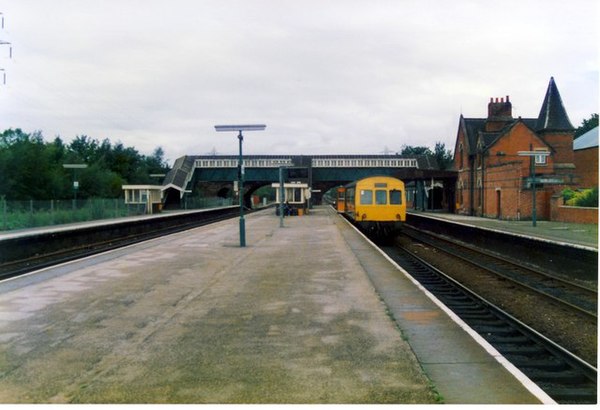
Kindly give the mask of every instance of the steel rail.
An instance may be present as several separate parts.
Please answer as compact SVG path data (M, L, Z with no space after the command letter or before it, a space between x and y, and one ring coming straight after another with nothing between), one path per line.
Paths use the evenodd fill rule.
M543 390L559 403L597 403L597 371L595 367L517 319L481 296L472 291L432 265L407 250L396 247L387 247L383 250L410 274L452 310Z
M566 306L578 312L597 320L597 291L595 290L540 271L508 259L477 248L459 243L429 232L425 232L410 228L419 233L408 232L405 228L402 233L416 240L434 247L454 257L458 258L479 268L510 281L515 284L537 293L543 296ZM586 293L590 296L595 299L595 305L592 310L581 305L581 300L579 305L570 302L558 296L553 295L533 284L528 284L523 281L523 277L519 278L504 273L499 270L492 267L488 264L476 261L463 253L456 251L456 248L465 249L469 251L485 257L493 259L509 266L509 268L514 270L515 266L518 270L529 272L529 274L538 275L545 279L556 281L561 285L573 288L577 291ZM570 291L562 290L557 287L551 287L546 284L545 286L563 294L563 296ZM454 251L435 242L436 240L455 248ZM424 236L435 239L433 240L423 237ZM574 296L573 299L578 300Z

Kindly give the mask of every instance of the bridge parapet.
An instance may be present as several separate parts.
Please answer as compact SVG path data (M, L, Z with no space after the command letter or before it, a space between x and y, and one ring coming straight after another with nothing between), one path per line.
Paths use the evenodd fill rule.
M245 168L278 168L282 166L293 166L293 162L291 157L286 158L284 157L271 158L267 157L245 157L243 159L243 164ZM209 157L200 157L195 160L195 168L237 168L239 159L234 156L211 156Z
M336 155L332 156L322 155L317 155L313 156L308 156L312 168L420 168L417 159L413 157L403 157L395 155L385 155L381 156L373 155ZM300 166L296 162L294 156L244 156L243 161L244 168L277 168L283 166ZM195 168L234 168L238 166L239 159L235 156L214 156L208 156L196 157L194 164Z

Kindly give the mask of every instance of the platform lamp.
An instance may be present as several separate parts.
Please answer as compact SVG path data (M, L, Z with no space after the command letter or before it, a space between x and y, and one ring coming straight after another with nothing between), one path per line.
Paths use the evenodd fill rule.
M73 204L73 209L77 208L76 207L77 193L79 187L79 183L77 180L77 175L76 173L77 169L84 169L88 167L88 165L86 164L63 164L64 169L72 169L73 171L73 191L74 195Z
M238 132L239 148L238 171L238 185L239 193L240 215L239 225L240 239L240 247L246 247L245 234L244 205L243 200L243 193L244 171L242 152L242 146L243 138L242 131L263 131L267 126L263 124L247 124L243 125L215 125L216 132Z
M530 170L532 189L532 226L536 228L536 216L537 212L536 205L536 182L535 169L536 157L548 157L551 153L547 151L532 151L532 146L530 143L530 151L517 151L518 156L525 156L530 158Z

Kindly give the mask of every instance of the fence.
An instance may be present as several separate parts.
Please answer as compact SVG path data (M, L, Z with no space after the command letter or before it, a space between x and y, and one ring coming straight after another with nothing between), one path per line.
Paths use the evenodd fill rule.
M145 213L145 204L125 204L124 198L98 199L39 200L17 201L11 201L0 198L0 231L4 231L87 221L140 215ZM198 209L231 205L231 199L211 198L191 198L181 205L186 209Z
M198 209L220 207L229 206L233 204L232 198L208 197L192 197L184 196L181 205L182 209Z

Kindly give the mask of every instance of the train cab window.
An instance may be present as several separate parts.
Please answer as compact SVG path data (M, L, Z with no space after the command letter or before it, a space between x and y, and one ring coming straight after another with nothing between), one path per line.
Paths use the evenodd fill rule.
M390 200L390 204L397 205L402 204L402 191L398 190L392 190L389 192Z
M387 203L387 191L385 190L376 190L375 193L375 201L377 205L386 205Z
M360 195L360 204L363 205L371 205L373 202L373 194L371 190L361 190Z

